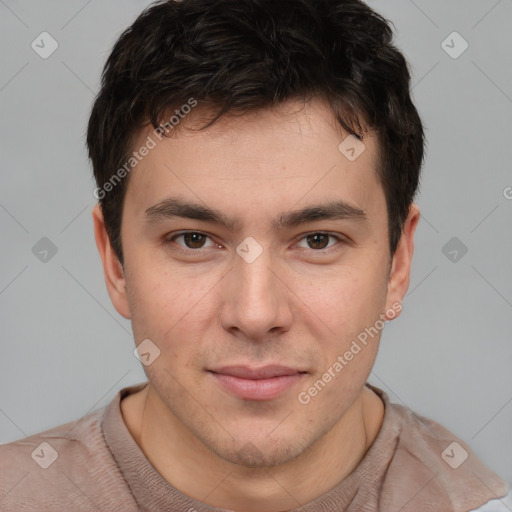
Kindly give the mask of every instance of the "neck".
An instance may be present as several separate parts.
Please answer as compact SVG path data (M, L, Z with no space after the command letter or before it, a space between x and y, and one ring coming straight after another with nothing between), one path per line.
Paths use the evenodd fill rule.
M144 389L125 398L121 403L121 409L128 430L153 466L172 485L188 496L216 507L242 512L275 512L298 508L327 492L334 487L353 471L375 439L382 423L384 407L379 397L365 386L357 398L337 424L327 433L296 458L281 465L268 468L248 468L233 464L219 457L188 431L170 412L148 383ZM309 485L302 484L306 479Z

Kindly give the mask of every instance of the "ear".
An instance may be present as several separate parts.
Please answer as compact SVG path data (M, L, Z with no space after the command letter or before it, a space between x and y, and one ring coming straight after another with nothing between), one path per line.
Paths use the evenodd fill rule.
M109 237L105 226L104 219L100 204L95 205L92 213L94 226L94 230L96 243L102 262L107 289L113 305L120 315L127 319L131 318L126 289L126 282L123 268L111 245Z
M420 217L420 211L418 206L413 203L410 207L408 215L404 224L402 234L393 258L388 282L386 304L386 310L390 310L394 311L394 316L387 319L397 318L401 310L401 304L410 284L410 273L414 249L414 236ZM397 308L397 303L400 303L400 308Z

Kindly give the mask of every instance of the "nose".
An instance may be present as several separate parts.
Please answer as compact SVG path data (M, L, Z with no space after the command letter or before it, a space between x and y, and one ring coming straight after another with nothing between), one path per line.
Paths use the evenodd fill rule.
M259 342L267 341L279 333L290 329L292 321L292 315L291 302L293 294L286 282L287 278L284 271L273 258L270 251L266 249L253 261L236 256L233 267L224 280L223 297L223 307L221 313L221 324L224 329L241 338Z

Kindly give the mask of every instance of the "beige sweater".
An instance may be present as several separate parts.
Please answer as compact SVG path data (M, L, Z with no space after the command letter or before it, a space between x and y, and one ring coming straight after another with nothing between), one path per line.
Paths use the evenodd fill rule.
M220 510L190 498L171 485L154 469L129 433L121 415L120 404L122 398L142 388L145 384L122 389L108 406L87 415L80 420L57 427L29 438L0 446L0 511L15 511L82 511L133 512L138 511L211 512ZM381 429L376 439L354 471L334 488L301 508L300 512L399 512L466 512L507 494L508 488L505 482L484 466L463 442L437 423L417 415L405 407L391 403L383 390L370 386L385 402L385 414Z

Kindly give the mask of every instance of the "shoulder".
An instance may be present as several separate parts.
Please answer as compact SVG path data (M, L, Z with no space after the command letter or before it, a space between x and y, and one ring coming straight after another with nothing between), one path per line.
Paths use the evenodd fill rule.
M474 510L493 499L503 498L509 490L507 484L497 475L484 465L467 444L437 422L417 414L409 408L388 401L386 405L389 416L398 431L395 450L387 472L385 484L390 492L390 496L394 496L393 487L411 490L409 506L411 510L438 510L431 507L433 503L440 502L439 511L444 506L455 512L466 512ZM490 512L496 509L481 509Z
M512 509L512 490L509 490L507 495L499 499L494 499L489 501L485 504L478 508L469 512L510 512Z
M74 510L78 511L99 510L131 510L129 502L124 504L117 500L114 504L109 501L112 495L129 495L127 487L104 439L101 422L105 407L87 415L76 421L64 424L26 438L0 446L0 504L3 511L33 510L36 503L38 510Z

